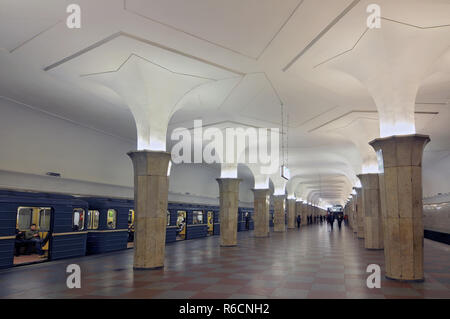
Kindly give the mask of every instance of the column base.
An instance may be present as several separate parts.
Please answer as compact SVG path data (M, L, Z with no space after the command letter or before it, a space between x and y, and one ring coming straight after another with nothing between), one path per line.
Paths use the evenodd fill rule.
M402 279L392 278L388 276L385 276L386 279L399 282L412 283L420 283L425 281L425 279Z
M133 267L133 270L141 271L150 270L159 270L164 268L164 264L163 266L151 267L148 268L144 267Z

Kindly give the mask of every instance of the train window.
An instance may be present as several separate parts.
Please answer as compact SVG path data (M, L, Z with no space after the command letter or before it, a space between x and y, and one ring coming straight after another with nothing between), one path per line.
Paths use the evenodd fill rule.
M112 209L108 209L107 220L107 225L108 229L116 229L117 219L117 214L116 210Z
M85 210L81 208L75 208L73 211L73 225L72 227L73 231L79 231L84 230L85 224L84 226L85 216Z
M167 210L167 226L170 226L170 212L171 211Z
M97 210L89 210L88 213L88 229L95 230L93 229L98 229L99 223L99 211Z
M176 240L182 240L186 239L186 211L183 211L179 210L181 211L177 211L177 220L176 224L177 228L176 235Z
M39 231L50 231L51 208L43 207L20 207L18 208L16 225L17 229L21 231L30 229L32 224L36 224Z
M207 234L208 236L212 236L213 235L214 227L214 213L212 211L208 211L207 214L207 222L208 230Z
M32 223L32 217L33 209L29 207L20 207L18 208L17 219L17 227L19 231L27 230L29 229Z
M50 225L51 209L49 208L41 208L39 211L39 230L42 231L49 231L50 229Z
M132 209L130 209L128 215L128 222L129 224L133 224L134 222L134 210Z
M203 224L203 211L193 211L193 224Z

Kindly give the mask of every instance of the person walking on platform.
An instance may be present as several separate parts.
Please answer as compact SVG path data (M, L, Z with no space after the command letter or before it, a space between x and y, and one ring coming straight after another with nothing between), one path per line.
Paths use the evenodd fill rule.
M297 224L297 228L300 228L301 220L301 219L300 215L298 215L296 220Z
M329 214L327 218L327 220L330 225L330 231L334 230L333 229L334 218L333 214Z
M343 218L342 214L339 214L337 220L338 218L338 226L339 230L341 230L341 226L343 219Z

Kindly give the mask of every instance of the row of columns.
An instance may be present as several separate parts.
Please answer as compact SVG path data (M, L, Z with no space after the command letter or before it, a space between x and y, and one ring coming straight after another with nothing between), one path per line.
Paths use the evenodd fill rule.
M350 225L359 238L364 239L364 246L368 249L384 249L386 273L387 278L405 281L424 281L423 262L423 240L424 236L422 210L422 191L421 164L424 147L430 140L428 136L413 134L415 135L395 136L377 139L369 143L377 153L379 161L379 174L358 174L362 188L355 188L356 193L347 204L346 208L349 218Z
M134 171L134 192L136 217L135 222L134 269L155 269L164 267L166 227L166 213L168 201L169 178L168 173L171 156L169 152L147 151L136 151L127 153L132 160ZM236 178L218 178L220 194L220 218L221 222L220 245L226 247L237 246L237 214L239 203L239 184L241 180ZM254 233L255 237L267 237L269 233L269 223L270 189L254 189L254 222L255 226ZM274 232L286 232L285 220L286 195L274 196ZM295 228L296 216L301 214L302 220L302 224L306 223L306 207L292 199L287 199L288 211L288 228ZM300 213L298 208L303 208Z
M421 163L424 146L429 142L429 137L421 135L409 135L377 139L371 142L380 159L380 174L360 174L362 188L357 188L351 202L351 225L358 238L364 239L365 247L369 249L384 249L387 278L403 280L423 280L423 235ZM135 269L150 269L164 266L166 213L168 198L168 170L170 159L170 153L153 151L138 151L128 153L133 162L134 176L135 208L136 208L134 264ZM239 201L239 179L231 178L218 179L220 192L221 246L235 246L237 242L237 213ZM255 190L255 236L266 237L269 231L269 190ZM306 223L307 216L316 214L314 206L288 201L288 226L292 228L293 213L301 216L302 224ZM285 232L285 214L286 196L274 196L274 231Z

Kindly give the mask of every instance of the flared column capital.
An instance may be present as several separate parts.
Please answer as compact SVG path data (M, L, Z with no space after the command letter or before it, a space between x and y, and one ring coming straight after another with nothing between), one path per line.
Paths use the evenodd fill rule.
M379 162L382 158L383 168L406 166L421 166L423 151L427 143L431 142L429 135L414 134L412 135L399 135L382 138L378 138L368 143L370 144L379 155Z
M270 196L270 189L252 189L255 198L264 198L268 196Z
M274 200L274 202L281 202L285 200L287 196L285 195L272 195L272 196Z
M140 151L131 151L126 154L131 158L133 164L134 172L135 176L167 176L168 171L169 167L169 163L171 159L171 153L162 151L151 151L144 150Z
M238 190L239 184L242 180L243 179L235 178L218 178L216 179L219 185L220 191L236 191L237 188Z
M360 179L363 189L367 190L368 189L379 189L379 175L376 173L369 173L367 174L362 174L358 175L359 180Z

